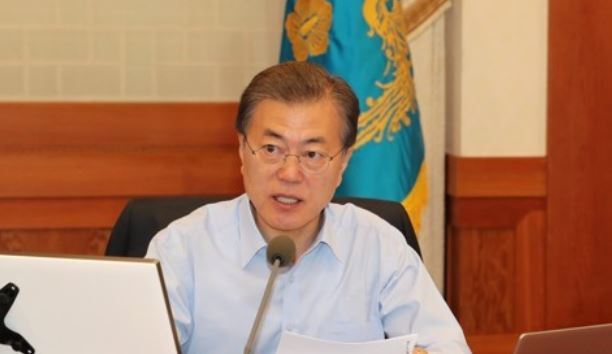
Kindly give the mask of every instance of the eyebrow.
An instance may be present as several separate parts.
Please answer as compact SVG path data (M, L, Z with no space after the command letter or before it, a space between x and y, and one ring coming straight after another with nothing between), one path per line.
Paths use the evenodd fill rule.
M325 138L321 136L315 136L317 137L312 137L305 140L305 141L301 142L302 145L313 144L322 144L326 142ZM285 139L281 134L275 131L268 128L264 130L263 134L264 136L269 137L275 138L284 141Z
M279 139L284 140L281 134L278 133L270 129L265 129L263 133L263 135L267 137L271 137Z

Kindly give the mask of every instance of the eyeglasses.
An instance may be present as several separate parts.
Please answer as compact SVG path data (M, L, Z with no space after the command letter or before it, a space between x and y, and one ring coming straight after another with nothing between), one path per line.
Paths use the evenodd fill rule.
M305 172L314 174L321 173L326 170L330 162L340 154L344 149L344 148L331 156L323 152L311 150L301 152L298 154L291 154L287 152L287 149L273 144L266 144L256 149L252 149L245 135L244 140L246 145L252 154L259 160L265 164L272 165L277 164L282 161L284 163L289 156L295 157L303 170Z

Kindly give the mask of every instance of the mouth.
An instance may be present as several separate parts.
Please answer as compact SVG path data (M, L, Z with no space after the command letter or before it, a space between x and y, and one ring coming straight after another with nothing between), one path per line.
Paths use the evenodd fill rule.
M302 199L296 198L298 197L283 195L274 195L273 198L275 201L283 205L289 206L293 206L298 204L302 202Z

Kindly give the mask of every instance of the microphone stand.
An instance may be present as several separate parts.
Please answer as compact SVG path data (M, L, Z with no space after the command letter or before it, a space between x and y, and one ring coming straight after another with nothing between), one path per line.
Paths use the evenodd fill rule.
M257 313L246 345L244 349L244 354L251 354L254 349L255 340L258 332L261 325L263 314L267 308L272 290L273 285L280 269L280 259L276 258L273 263L271 268L271 272Z

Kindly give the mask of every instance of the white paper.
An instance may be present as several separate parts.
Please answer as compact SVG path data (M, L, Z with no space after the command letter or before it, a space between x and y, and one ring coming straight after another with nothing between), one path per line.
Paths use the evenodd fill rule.
M414 348L416 342L417 334L412 334L389 339L354 343L338 342L319 339L285 331L282 335L276 354L372 354L376 353L395 354L411 354Z

